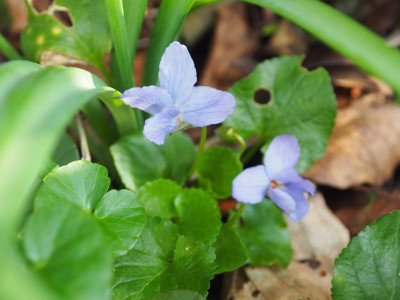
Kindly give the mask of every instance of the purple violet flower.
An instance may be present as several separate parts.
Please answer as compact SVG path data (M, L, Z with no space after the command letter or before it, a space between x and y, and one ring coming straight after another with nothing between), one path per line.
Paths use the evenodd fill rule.
M178 42L172 42L165 51L162 57L159 70L159 79L160 87L154 86L149 86L141 88L132 88L126 91L121 95L121 99L127 104L131 106L142 110L154 116L146 120L143 132L147 139L159 145L163 144L166 135L185 128L191 125L197 127L203 127L208 125L221 123L233 112L235 105L235 98L228 92L221 91L210 87L199 86L193 87L197 80L196 70L192 59L186 47Z
M282 135L274 138L266 151L264 158L264 165L260 165L246 169L237 176L233 182L233 196L237 201L246 203L255 204L261 202L266 195L269 198L288 215L294 221L302 219L307 213L309 209L309 204L304 193L315 194L315 189L311 182L302 178L295 169L298 160L300 155L300 147L296 138L288 135Z

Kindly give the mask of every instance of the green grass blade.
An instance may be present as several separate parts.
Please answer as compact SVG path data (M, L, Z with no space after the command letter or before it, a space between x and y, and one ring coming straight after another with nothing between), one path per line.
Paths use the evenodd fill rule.
M108 16L116 59L120 76L119 77L121 81L117 85L118 87L122 87L122 91L128 89L134 86L132 70L132 57L130 54L130 49L128 41L124 15L124 10L122 0L105 0L107 9ZM120 133L130 133L142 129L143 125L143 118L142 114L139 110L124 106L116 117L126 120L122 123L118 122L122 128L119 128Z
M10 60L21 60L23 59L20 55L7 40L0 32L0 52L3 53L4 56Z
M395 90L397 94L400 94L400 52L396 49L390 46L381 38L362 25L326 4L321 1L313 0L243 0L246 2L256 4L269 9L294 23L308 31L333 49L349 59L365 71L385 81Z
M145 64L145 68L143 78L143 85L155 85L157 82L159 65L162 55L167 47L177 36L180 30L182 23L192 7L194 0L163 0L161 4L155 24L151 36Z

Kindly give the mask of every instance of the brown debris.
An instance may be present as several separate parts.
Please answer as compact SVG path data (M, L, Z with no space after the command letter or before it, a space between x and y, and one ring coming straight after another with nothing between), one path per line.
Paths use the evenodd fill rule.
M229 89L233 83L250 73L256 63L249 58L258 46L258 35L257 31L252 31L247 18L246 4L242 3L234 3L221 6L218 14L218 18L209 58L208 59L203 75L199 83L200 85L211 86L223 90Z
M367 95L356 101L350 106L339 111L336 120L336 124L332 135L329 141L325 156L316 162L312 168L305 172L304 176L317 183L343 189L364 184L381 185L391 177L400 160L400 152L398 147L400 140L400 107L392 102L387 101L381 93L375 93Z

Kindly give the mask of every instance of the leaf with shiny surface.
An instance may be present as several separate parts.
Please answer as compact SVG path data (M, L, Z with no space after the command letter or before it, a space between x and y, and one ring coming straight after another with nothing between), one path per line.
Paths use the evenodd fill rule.
M369 225L354 238L350 242L347 248L344 249L335 262L335 268L333 273L332 286L332 299L336 300L345 299L400 299L400 241L399 237L400 231L400 212L398 210L385 215Z

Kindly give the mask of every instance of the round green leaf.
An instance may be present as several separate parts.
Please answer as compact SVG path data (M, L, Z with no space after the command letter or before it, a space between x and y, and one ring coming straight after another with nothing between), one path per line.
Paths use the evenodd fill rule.
M124 254L132 247L143 230L146 220L145 210L140 202L132 192L127 190L116 191L114 190L107 192L110 182L108 175L107 169L100 165L86 161L76 161L57 169L51 173L46 177L35 198L35 209L51 206L58 203L67 203L76 205L88 213L92 214L98 222L102 229L109 244L112 248L116 256Z
M237 229L241 240L245 246L247 251L250 263L254 265L270 265L276 262L283 267L287 267L291 261L292 255L292 248L291 248L289 231L281 210L269 200L265 199L257 205L248 205L245 210L242 216L242 225Z
M146 216L145 211L142 205L131 191L127 190L112 190L107 193L104 196L98 204L94 212L94 215L101 226L109 243L110 243L116 255L123 255L134 245L144 228L146 221Z
M355 237L336 259L332 282L332 297L334 300L345 299L400 299L400 211L395 211L385 215L369 225Z
M139 189L138 194L138 198L143 205L148 215L162 217L168 219L170 219L177 216L174 204L174 200L178 194L183 190L176 182L166 179L160 179L155 181L147 183L143 187Z
M211 243L215 241L219 233L222 224L221 221L221 216L217 202L205 191L198 189L186 189L179 194L175 200L175 205L179 220L178 224L179 226L179 233L192 238L197 241L208 243Z
M59 204L36 211L29 219L24 234L24 246L26 255L32 266L54 290L62 299L108 299L112 273L112 255L106 244L102 233L93 219L79 209L69 204Z
M183 236L179 236L177 226L170 221L164 219L149 217L145 228L141 236L135 245L127 254L116 259L114 270L113 299L125 299L146 300L156 295L165 291L181 289L195 291L204 296L209 286L209 281L212 277L215 257L214 252L210 246L195 242Z
M200 186L211 193L215 198L222 199L229 197L232 192L232 180L241 172L243 167L240 161L238 153L234 150L227 147L218 146L207 149L201 156L199 162L197 170L199 179Z
M46 177L36 196L35 203L35 207L36 209L56 203L63 203L67 202L72 203L80 207L89 212L94 210L97 204L108 190L110 183L107 169L100 165L92 163L88 161L76 161L57 169Z
M303 171L312 165L314 161L324 155L327 143L333 128L336 111L336 102L328 73L323 68L309 73L300 66L304 56L288 56L268 60L257 66L253 73L235 84L229 91L235 96L237 104L233 114L223 124L236 128L245 139L257 134L262 142L269 143L275 136L285 134L296 136L301 146L301 155L297 167L298 171ZM268 104L259 104L254 101L254 95L260 88L270 92L270 100Z
M216 266L217 264L216 274L218 274L226 272L230 272L242 266L246 263L248 259L247 255L246 250L239 237L235 231L231 228L225 225L222 227L217 239L214 245L216 256Z
M193 143L189 137L182 133L177 133L166 138L165 145L159 146L149 141L141 134L137 134L126 136L114 144L110 148L116 167L121 178L126 187L134 191L141 187L147 182L162 178L172 179L180 184L184 183L187 175L194 161L195 155L195 149Z

